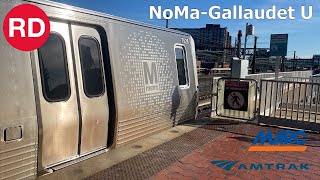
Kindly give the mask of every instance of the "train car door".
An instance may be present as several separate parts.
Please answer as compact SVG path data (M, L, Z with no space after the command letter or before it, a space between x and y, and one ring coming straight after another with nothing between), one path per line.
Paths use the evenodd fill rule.
M72 31L76 69L79 94L79 98L81 113L81 127L80 153L81 155L105 148L107 144L108 124L109 112L108 103L104 73L103 58L101 51L101 40L99 34L96 29L89 27L74 25L72 23L71 27Z
M79 131L79 115L77 97L72 56L72 48L68 24L55 22L50 22L51 26L51 33L47 41L43 46L39 48L35 57L35 68L38 86L38 97L39 101L38 112L41 119L39 122L39 163L41 167L46 167L76 158L78 155Z
M51 22L51 33L48 40L43 46L39 48L35 57L35 74L37 81L37 87L39 94L39 103L38 110L40 119L39 124L39 145L40 149L39 158L39 166L42 168L51 167L61 163L75 159L86 154L106 148L107 144L108 124L109 113L103 62L103 57L101 51L101 40L99 34L94 28L74 25L66 23L55 22Z

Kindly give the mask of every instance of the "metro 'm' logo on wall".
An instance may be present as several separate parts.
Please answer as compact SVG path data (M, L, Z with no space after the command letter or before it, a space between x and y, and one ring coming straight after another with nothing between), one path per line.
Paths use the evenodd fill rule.
M159 82L157 68L156 61L142 61L143 70L144 80L145 92L148 93L154 93L159 92Z
M34 5L30 4L23 4L15 7L9 11L5 18L3 25L3 31L6 39L11 46L19 50L26 51L31 51L37 49L43 45L49 37L50 31L50 22L48 17L44 11L38 7Z

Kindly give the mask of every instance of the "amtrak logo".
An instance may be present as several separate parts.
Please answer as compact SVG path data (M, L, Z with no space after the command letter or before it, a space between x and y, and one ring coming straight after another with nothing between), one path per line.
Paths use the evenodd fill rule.
M310 168L311 164L307 163L292 163L288 164L276 163L257 163L245 164L243 163L236 166L235 166L239 161L219 160L215 160L210 163L218 167L227 171L231 170L234 166L236 170L258 170L256 171L263 170L289 170L287 171L294 170L299 170L301 171L310 170Z
M213 164L220 168L221 168L228 171L236 164L240 161L232 161L222 160L218 160L216 161L212 161L211 164Z
M158 74L157 70L157 66L156 61L142 61L143 70L144 80L145 92L148 93L156 93L160 91L159 82Z

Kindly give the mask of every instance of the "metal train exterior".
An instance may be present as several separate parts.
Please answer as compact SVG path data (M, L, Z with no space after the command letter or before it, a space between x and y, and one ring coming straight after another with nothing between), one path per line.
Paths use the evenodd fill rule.
M6 41L1 28L0 33L0 153L0 179L21 179L29 177L33 178L56 166L101 152L170 128L183 121L195 118L197 106L197 85L196 62L194 42L190 35L177 31L155 27L133 21L48 1L22 0L1 0L0 5L0 16L2 23L7 13L15 6L24 3L31 3L43 9L50 19L51 33L46 43L36 51L28 52L19 51L10 46Z

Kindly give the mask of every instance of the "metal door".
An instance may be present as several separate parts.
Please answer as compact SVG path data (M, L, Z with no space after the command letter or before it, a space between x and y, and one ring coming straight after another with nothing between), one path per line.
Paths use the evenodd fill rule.
M102 55L101 50L101 40L99 34L96 29L89 27L75 25L71 25L75 59L75 63L77 78L78 93L81 111L80 146L80 155L82 155L101 149L105 148L107 144L108 124L109 112L107 94L106 90Z
M77 98L72 57L72 50L68 24L55 22L50 22L51 26L51 33L47 42L42 47L38 49L35 55L35 74L37 82L38 96L38 111L40 119L39 122L39 145L40 149L39 158L39 166L43 168L76 158L78 156L79 128L79 118Z
M47 42L39 49L35 55L35 61L34 65L37 87L39 94L38 98L39 126L40 151L39 158L39 167L44 168L51 167L77 158L86 154L106 148L107 144L108 122L109 112L103 65L103 60L101 50L101 40L99 34L94 28L77 26L71 24L56 22L51 22L51 33Z

